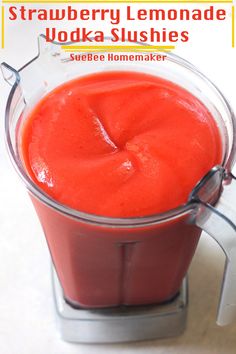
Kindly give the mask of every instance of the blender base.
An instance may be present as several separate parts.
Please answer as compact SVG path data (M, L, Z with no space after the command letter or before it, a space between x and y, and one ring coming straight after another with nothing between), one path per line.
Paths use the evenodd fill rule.
M111 308L99 309L76 309L72 307L64 300L62 289L56 274L55 270L53 270L53 290L55 302L56 314L62 339L69 342L92 343L113 343L137 341L171 337L180 335L184 331L186 324L188 300L188 292L187 279L185 278L182 284L179 294L171 301L165 304L160 305L134 306L123 306Z

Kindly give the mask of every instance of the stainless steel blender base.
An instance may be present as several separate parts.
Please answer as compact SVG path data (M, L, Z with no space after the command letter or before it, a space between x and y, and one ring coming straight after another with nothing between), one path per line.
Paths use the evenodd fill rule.
M53 289L55 301L56 312L62 338L66 341L72 342L91 343L112 343L136 341L152 339L163 338L180 335L184 331L186 324L188 297L187 279L184 279L179 295L172 301L166 304L160 305L136 306L123 306L115 308L99 309L74 309L64 300L62 290L55 271L53 271Z

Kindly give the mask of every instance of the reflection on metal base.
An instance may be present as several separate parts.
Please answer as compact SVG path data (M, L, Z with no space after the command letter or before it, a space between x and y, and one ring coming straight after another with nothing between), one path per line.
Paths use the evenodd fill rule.
M75 309L66 303L63 297L62 289L57 278L55 271L53 271L53 288L55 300L56 311L62 339L70 342L93 343L112 343L125 342L163 338L180 335L184 331L186 324L188 298L187 279L184 280L179 294L174 300L166 304L160 305L136 306L123 306L115 308L99 309Z

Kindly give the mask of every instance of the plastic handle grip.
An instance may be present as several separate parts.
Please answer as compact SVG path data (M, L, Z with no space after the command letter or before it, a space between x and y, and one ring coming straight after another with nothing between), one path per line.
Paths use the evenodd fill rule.
M225 253L226 259L223 281L222 282L221 294L218 309L217 320L217 324L223 326L231 323L236 320L236 181L231 175L230 183L224 186L222 195L214 207L200 200L198 200L195 218L195 224L208 233L220 246Z

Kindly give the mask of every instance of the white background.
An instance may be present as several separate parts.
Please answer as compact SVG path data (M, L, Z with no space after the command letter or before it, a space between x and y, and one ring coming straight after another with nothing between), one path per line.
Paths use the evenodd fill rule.
M1 115L0 146L0 289L0 353L7 354L35 354L122 353L179 353L183 354L196 353L227 354L236 352L236 324L225 328L218 328L215 323L215 317L223 268L224 258L222 253L212 240L203 235L190 270L190 300L188 326L185 334L178 338L139 343L116 345L76 345L63 342L59 337L54 316L50 279L50 264L48 252L41 228L23 187L11 166L6 155L3 139L3 124L6 99L10 89L0 76L0 111ZM236 50L231 48L231 24L230 19L224 23L200 24L180 24L191 31L191 44L179 44L175 52L189 60L214 81L230 101L236 111ZM5 49L0 51L0 62L5 61L17 69L38 53L36 40L37 34L43 31L42 24L38 23L23 24L18 22L12 23L6 22L6 28ZM154 7L146 4L134 6L147 8ZM231 6L221 5L225 8L230 12ZM194 5L198 7L207 5Z

